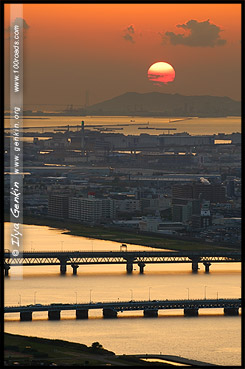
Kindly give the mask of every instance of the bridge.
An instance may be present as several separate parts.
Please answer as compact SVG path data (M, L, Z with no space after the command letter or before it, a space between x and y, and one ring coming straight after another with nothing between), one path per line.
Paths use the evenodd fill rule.
M158 317L158 310L175 309L184 309L184 316L198 316L198 310L204 308L221 308L224 310L224 314L231 316L239 315L239 308L241 308L241 299L208 299L162 300L128 301L79 303L73 304L54 303L47 305L38 304L22 306L10 306L4 308L4 313L20 313L20 321L31 321L33 312L48 311L48 320L60 320L60 312L66 310L76 310L76 319L88 319L88 311L92 309L103 309L103 318L116 318L118 313L118 312L143 310L144 314L144 317Z
M17 256L13 256L10 251L4 251L4 266L5 276L8 276L10 267L23 265L24 266L34 266L55 265L59 265L61 275L65 275L67 270L67 265L71 266L73 270L73 275L76 275L79 265L106 264L125 264L127 273L131 274L133 270L133 265L136 264L139 266L140 273L144 274L144 268L146 264L154 264L158 263L162 264L167 263L192 263L192 272L197 272L199 268L198 263L203 263L206 273L208 273L211 263L232 262L241 262L241 253L234 251L221 251L217 252L207 251L198 252L188 251L130 251L93 251L69 251L25 252L21 253Z

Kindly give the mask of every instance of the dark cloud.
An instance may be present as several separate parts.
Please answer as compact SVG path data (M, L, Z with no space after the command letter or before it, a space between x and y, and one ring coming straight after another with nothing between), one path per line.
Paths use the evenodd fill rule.
M156 74L150 74L149 77L151 79L158 79L162 77L162 75Z
M207 47L222 46L226 44L226 40L220 38L220 32L222 32L221 28L215 25L210 23L209 19L200 23L196 20L190 20L184 24L180 24L175 27L180 28L187 30L188 34L177 34L173 32L166 32L165 34L169 40L172 45L183 45L195 47ZM162 35L164 41L166 40Z
M129 41L133 43L135 42L133 38L130 34L126 34L122 36L124 37L123 38L127 41Z
M124 33L123 37L125 40L130 42L133 43L135 42L133 35L135 34L135 30L133 25L128 26L124 31Z
M128 32L132 34L136 33L135 32L134 27L133 25L130 25L127 29Z

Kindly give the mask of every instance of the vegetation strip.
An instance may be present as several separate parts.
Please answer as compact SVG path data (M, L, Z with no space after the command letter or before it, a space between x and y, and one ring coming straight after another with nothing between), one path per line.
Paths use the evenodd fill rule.
M204 250L210 250L214 251L219 250L229 250L230 248L212 244L213 245L198 241L188 241L179 239L169 238L168 236L148 235L140 234L133 232L105 228L97 226L93 227L71 222L35 216L24 216L24 224L32 225L47 226L63 230L65 234L90 238L112 241L121 243L132 244L156 248L165 249L184 251L185 250L199 251ZM8 221L6 217L4 221Z

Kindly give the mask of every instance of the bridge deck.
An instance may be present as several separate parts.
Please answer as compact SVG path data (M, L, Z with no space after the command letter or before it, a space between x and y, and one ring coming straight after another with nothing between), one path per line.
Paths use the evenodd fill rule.
M173 251L169 252L165 251L103 251L99 252L83 251L65 251L61 252L50 251L48 252L25 252L13 257L10 252L4 252L4 260L5 264L10 266L21 265L57 265L63 263L68 265L77 264L124 264L128 262L139 263L141 262L146 263L183 263L202 262L241 262L241 253L237 252L195 252L187 251L181 252Z
M105 308L113 309L118 312L128 311L132 311L150 309L156 310L163 309L186 309L215 308L235 308L237 309L241 307L241 299L198 299L194 300L155 300L151 301L147 300L143 301L133 301L99 302L94 303L94 302L87 303L67 304L58 303L46 305L36 304L37 305L16 306L10 306L4 308L4 313L29 312L41 311L74 310L106 309Z

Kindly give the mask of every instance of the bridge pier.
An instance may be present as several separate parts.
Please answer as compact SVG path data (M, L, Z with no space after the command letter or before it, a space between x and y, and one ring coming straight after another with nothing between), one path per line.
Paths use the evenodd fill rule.
M187 316L198 316L198 308L185 308L184 311L184 315Z
M198 262L194 261L192 261L192 271L193 273L197 273L199 268L198 266Z
M144 309L144 317L158 317L158 310L156 309Z
M20 312L20 320L23 321L32 321L32 312Z
M77 264L71 264L71 266L73 270L73 275L77 275L77 270L79 267L79 265Z
M9 274L10 266L8 264L4 264L4 273L5 277L9 276Z
M138 265L140 269L140 274L143 274L144 272L145 263L141 262L139 262Z
M127 275L128 274L132 274L133 268L133 261L129 260L128 259L126 266Z
M60 310L56 310L58 311L48 311L48 319L51 320L60 320Z
M205 267L205 273L209 273L209 268L211 264L210 262L203 262L203 264Z
M117 318L117 311L115 309L111 308L103 308L103 318Z
M76 312L76 319L88 319L88 309L77 309Z
M228 308L224 308L224 315L231 316L235 316L239 315L239 308L231 307L226 307Z
M60 273L61 275L65 275L67 270L67 268L66 259L65 261L61 260L60 267Z

